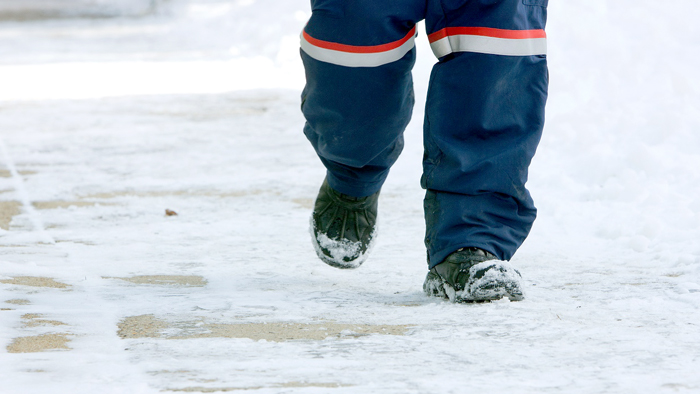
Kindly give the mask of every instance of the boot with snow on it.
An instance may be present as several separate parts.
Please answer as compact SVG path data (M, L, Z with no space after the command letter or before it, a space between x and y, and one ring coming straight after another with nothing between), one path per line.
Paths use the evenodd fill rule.
M500 261L492 254L478 248L461 248L447 257L444 261L431 269L427 275L423 286L424 292L428 295L446 298L453 302L482 302L498 300L506 296L511 301L519 301L524 298L520 282L521 274L505 261Z
M376 233L376 223L379 192L366 197L353 197L337 192L329 186L325 179L316 199L311 220L311 234L314 247L319 258L327 264L337 268L357 268L363 263L371 249Z

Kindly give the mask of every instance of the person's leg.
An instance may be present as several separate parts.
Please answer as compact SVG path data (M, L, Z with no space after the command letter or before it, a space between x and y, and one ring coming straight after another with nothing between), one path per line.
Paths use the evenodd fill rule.
M403 146L403 132L410 119L414 101L411 72L415 59L415 24L424 17L425 0L404 0L400 2L379 2L375 0L312 0L312 16L302 34L301 53L306 73L306 85L302 95L302 111L306 119L304 131L327 170L326 178L316 199L312 216L312 241L320 259L330 265L340 268L356 268L363 262L375 236L378 193Z
M541 136L548 81L545 34L546 0L443 0L430 3L426 21L432 48L439 60L432 72L426 110L424 172L420 183L427 190L425 199L426 235L429 268L435 267L460 248L476 247L490 253L503 260L509 260L529 233L536 214L532 199L525 187L529 166Z
M408 0L400 2L378 2L374 0L312 0L313 13L302 34L301 53L306 73L306 85L302 95L302 110L306 120L304 131L328 171L327 180L331 188L344 194L356 197L368 196L379 191L391 166L395 162L403 147L403 132L410 119L414 101L411 72L415 59L414 37L416 23L424 17L425 0Z

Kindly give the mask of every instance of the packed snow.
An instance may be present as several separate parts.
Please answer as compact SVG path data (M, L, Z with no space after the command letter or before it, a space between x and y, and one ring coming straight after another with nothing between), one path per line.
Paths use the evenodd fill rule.
M424 295L421 287L426 274L420 178L422 151L422 107L433 58L422 27L417 41L419 56L414 72L417 100L413 120L406 131L406 147L382 191L379 202L380 231L373 252L362 266L351 271L332 268L317 259L307 230L313 202L325 172L303 134L298 98L304 82L298 36L310 13L307 0L169 0L140 17L0 19L0 393L126 393L201 392L310 393L700 393L700 170L700 26L696 23L700 2L635 0L549 1L548 41L551 84L545 132L527 182L540 213L529 238L510 263L521 273L526 300L459 305Z

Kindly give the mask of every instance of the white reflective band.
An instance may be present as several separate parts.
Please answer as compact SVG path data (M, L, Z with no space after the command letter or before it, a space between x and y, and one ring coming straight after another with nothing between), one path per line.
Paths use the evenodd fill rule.
M364 47L358 46L354 47L326 42L314 39L302 32L301 39L301 49L308 55L317 60L337 65L349 67L375 67L394 62L405 56L415 45L415 28L403 39L389 44L378 46L370 46Z
M547 47L546 38L528 38L522 39L504 38L475 35L452 35L440 39L431 43L431 47L435 56L439 58L454 52L472 52L488 54L511 56L521 56L546 55L547 51Z

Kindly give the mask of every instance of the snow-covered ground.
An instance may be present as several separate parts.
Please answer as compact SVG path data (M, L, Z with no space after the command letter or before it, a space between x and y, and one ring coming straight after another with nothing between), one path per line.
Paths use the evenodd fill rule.
M419 40L419 60L414 71L419 102L406 135L406 148L380 196L380 238L369 260L358 270L335 270L316 259L307 231L311 205L325 172L301 132L303 120L297 108L304 75L298 57L298 33L310 14L307 0L170 0L150 16L138 18L0 21L0 231L0 393L127 393L192 392L329 393L700 393L700 80L700 26L696 23L700 2L634 0L550 1L548 26L551 85L546 132L531 171L530 188L541 213L531 235L512 262L525 276L526 301L459 305L425 297L420 289L426 272L420 179L422 108L432 57L423 31Z
M121 0L117 1L107 0L1 0L0 5L0 19L20 21L57 18L87 17L98 18L122 16L143 16L158 9L161 0Z

